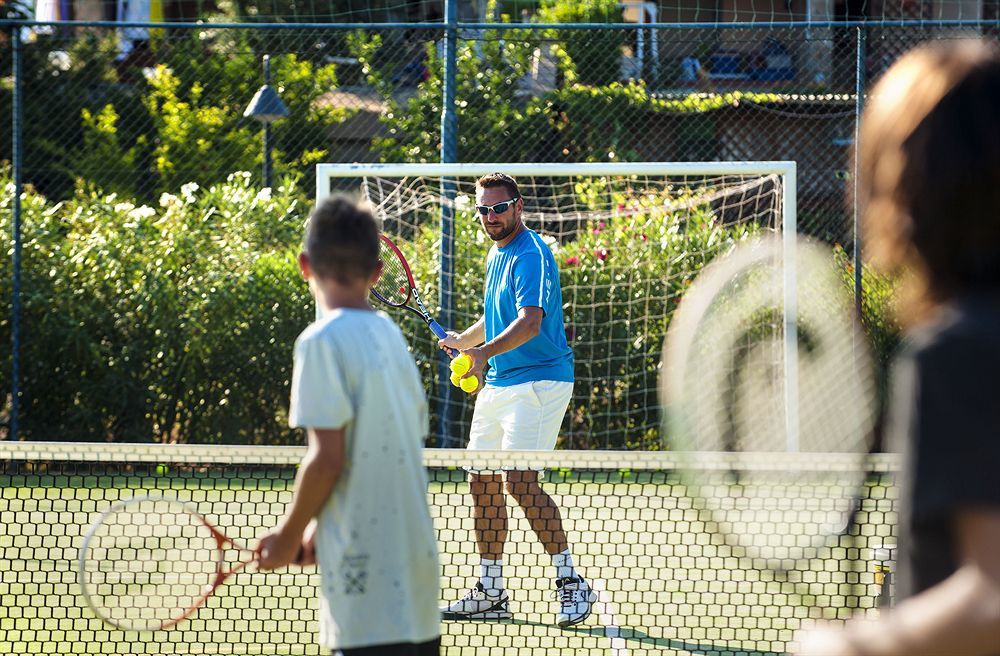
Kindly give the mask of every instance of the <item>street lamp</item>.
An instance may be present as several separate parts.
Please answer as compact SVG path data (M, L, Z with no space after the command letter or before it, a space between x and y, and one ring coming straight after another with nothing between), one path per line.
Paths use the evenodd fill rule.
M263 186L268 188L272 187L271 178L271 150L270 137L271 123L289 115L289 111L278 94L270 85L270 68L269 55L264 55L263 60L265 84L258 89L244 113L244 117L250 117L262 123L264 128L263 147Z

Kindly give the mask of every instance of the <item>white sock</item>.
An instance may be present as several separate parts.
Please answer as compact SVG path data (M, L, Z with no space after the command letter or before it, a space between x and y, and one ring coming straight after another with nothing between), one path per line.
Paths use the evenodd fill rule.
M504 591L504 585L502 572L503 560L493 560L481 558L481 573L480 580L487 595L491 597L498 597Z
M556 579L572 578L575 580L578 576L574 568L572 556L568 548L562 552L551 556L553 565L556 567L557 572Z

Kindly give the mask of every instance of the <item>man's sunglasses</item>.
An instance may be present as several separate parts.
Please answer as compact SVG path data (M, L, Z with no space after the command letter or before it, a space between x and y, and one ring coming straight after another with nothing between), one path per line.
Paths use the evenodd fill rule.
M505 213L518 199L510 199L505 201L497 203L493 205L477 205L476 208L480 215L487 217L491 209L497 215Z

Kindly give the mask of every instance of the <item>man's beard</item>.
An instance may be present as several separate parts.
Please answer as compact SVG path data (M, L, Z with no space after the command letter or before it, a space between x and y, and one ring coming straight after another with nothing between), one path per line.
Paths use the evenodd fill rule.
M512 223L511 225L507 226L500 224L502 228L500 232L495 234L491 233L489 229L486 229L486 233L491 240L495 242L500 241L512 234L516 226L516 223Z

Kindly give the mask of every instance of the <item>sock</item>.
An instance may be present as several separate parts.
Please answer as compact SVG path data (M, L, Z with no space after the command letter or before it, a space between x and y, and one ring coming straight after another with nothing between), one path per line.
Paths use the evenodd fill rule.
M574 579L579 578L574 568L572 557L570 550L568 548L562 552L551 556L553 564L556 568L557 572L556 579L572 578Z
M502 593L504 586L502 571L503 560L493 560L481 558L481 573L480 580L487 595L491 597L498 597Z

